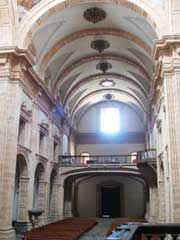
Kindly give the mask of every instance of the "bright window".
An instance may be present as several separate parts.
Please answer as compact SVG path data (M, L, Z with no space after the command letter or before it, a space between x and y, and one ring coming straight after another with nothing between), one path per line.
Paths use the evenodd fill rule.
M120 130L120 118L119 109L114 107L114 108L109 107L107 108L101 108L100 115L100 131L104 133L111 134L118 133Z

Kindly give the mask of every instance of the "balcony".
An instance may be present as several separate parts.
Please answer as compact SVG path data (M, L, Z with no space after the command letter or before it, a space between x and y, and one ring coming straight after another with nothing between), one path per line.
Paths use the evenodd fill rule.
M59 156L59 161L60 165L64 167L77 166L87 166L91 165L95 166L104 165L112 166L131 165L137 165L147 163L154 163L155 165L156 159L156 150L154 149L150 149L143 151L139 151L130 155L91 155L87 156L79 155L63 155Z

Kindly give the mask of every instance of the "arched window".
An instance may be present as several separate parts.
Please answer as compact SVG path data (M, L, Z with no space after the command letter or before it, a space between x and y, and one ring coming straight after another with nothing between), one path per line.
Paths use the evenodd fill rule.
M81 153L81 162L82 164L86 164L88 160L89 162L90 158L90 154L87 152L83 152L85 153Z
M115 134L119 132L120 130L120 117L119 108L115 107L104 107L100 109L100 132L107 134Z
M68 139L67 135L63 135L63 155L66 155L68 152Z
M138 159L138 153L137 152L133 152L132 154L131 152L131 163L137 163Z

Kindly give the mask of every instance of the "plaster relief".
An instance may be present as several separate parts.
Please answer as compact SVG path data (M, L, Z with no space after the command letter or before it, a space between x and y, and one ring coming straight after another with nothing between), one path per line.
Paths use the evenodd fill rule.
M19 21L23 18L24 15L34 6L42 0L17 0L18 9Z

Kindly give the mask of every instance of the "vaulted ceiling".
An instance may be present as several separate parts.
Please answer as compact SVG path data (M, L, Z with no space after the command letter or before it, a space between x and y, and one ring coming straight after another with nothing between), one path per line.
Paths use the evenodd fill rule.
M93 105L103 101L108 101L105 94L111 94L112 100L125 103L131 105L137 112L143 116L148 110L149 103L148 97L153 70L152 51L154 42L157 37L154 29L154 25L148 21L147 16L141 16L138 12L117 4L105 3L88 3L71 6L56 14L51 17L43 24L39 28L33 36L32 40L37 52L37 62L34 68L46 83L50 91L53 95L64 107L66 113L71 119L75 120L79 119L87 109ZM83 17L86 10L95 7L104 11L106 16L103 20L96 23L89 22ZM109 42L110 46L101 53L90 47L93 40L99 40L99 38ZM105 61L112 65L112 68L107 70L105 74L96 68L97 63ZM107 79L112 81L112 86L103 87L100 83Z

